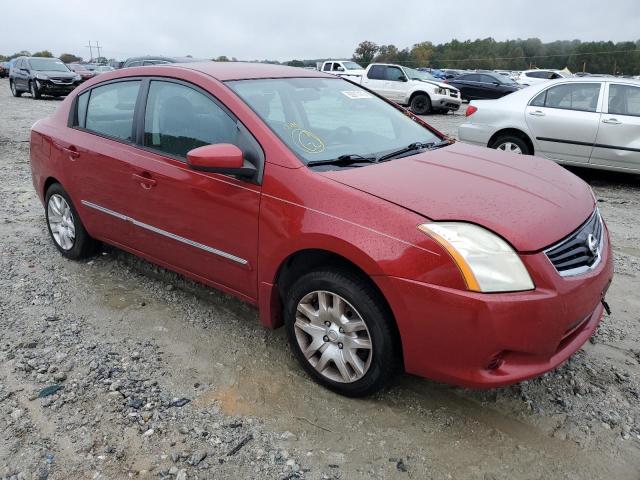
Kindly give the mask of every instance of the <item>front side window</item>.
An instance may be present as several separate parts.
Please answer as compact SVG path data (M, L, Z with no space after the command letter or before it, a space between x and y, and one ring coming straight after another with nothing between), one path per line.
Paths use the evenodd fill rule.
M345 69L350 70L362 70L363 68L362 66L354 62L350 61L344 61L346 62L342 62Z
M387 67L386 72L386 79L390 81L403 81L406 77L404 73L400 68L396 67Z
M476 82L480 82L481 80L481 76L478 74L471 74L467 75L464 75L458 78L461 80Z
M133 141L132 135L134 112L140 84L139 80L133 81L124 81L112 83L91 89L86 112L85 129L107 136L128 141Z
M545 107L594 112L596 111L600 88L600 83L574 83L555 86L547 90L545 103Z
M224 143L238 144L238 129L235 121L209 97L195 89L181 84L153 80L150 84L145 114L144 137L144 145L169 155L185 158L189 151L198 147L211 144Z
M229 81L225 83L240 96L291 150L305 163L315 160L330 160L345 155L377 156L406 146L414 142L437 143L441 139L429 130L383 100L363 89L340 78L281 78ZM264 106L277 104L277 116Z
M608 113L622 115L640 116L640 87L631 86L629 85L612 84L609 86L608 109Z

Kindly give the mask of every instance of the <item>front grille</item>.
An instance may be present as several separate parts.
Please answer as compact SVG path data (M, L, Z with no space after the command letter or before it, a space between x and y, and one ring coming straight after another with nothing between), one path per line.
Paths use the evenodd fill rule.
M579 228L563 240L551 247L545 250L545 253L558 272L563 276L570 276L584 273L596 267L600 262L603 244L604 230L602 220L598 210L596 209L589 219Z
M459 93L456 89L456 91L451 91L450 96L456 98L457 98Z
M73 80L68 78L54 78L52 77L49 79L55 83L68 84L72 83Z

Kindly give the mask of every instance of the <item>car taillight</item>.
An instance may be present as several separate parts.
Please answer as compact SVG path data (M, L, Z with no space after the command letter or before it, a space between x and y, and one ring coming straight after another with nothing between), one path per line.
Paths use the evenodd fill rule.
M465 116L468 117L470 116L478 110L477 107L473 106L474 105L469 105L465 113Z

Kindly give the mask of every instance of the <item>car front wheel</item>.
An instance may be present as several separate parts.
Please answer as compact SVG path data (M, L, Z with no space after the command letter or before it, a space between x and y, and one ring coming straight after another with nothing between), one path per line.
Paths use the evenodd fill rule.
M503 151L515 154L529 155L531 154L531 150L527 144L522 138L514 136L501 136L496 139L490 146L492 148Z
M290 344L300 364L318 383L338 393L348 396L357 397L369 395L384 387L396 371L399 362L396 338L390 313L379 297L379 293L364 279L348 270L336 268L314 271L304 275L295 282L286 294L285 305L285 324Z
M35 81L32 81L29 83L30 91L32 98L37 99L41 98L41 94L39 90Z
M410 104L410 108L413 113L417 115L424 115L430 112L432 108L431 101L428 95L424 94L418 94L413 97Z
M97 243L86 231L75 208L68 195L60 184L55 183L48 188L45 198L45 211L48 229L55 246L63 256L75 260L87 257L94 253L97 245Z

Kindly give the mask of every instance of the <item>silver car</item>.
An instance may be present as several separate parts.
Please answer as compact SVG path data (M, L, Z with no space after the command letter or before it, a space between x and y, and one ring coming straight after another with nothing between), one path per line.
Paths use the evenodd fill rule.
M519 154L533 154L551 159L561 164L630 172L640 172L640 80L610 77L562 78L529 87L496 100L484 100L472 101L467 110L467 120L459 128L459 136L462 141Z

